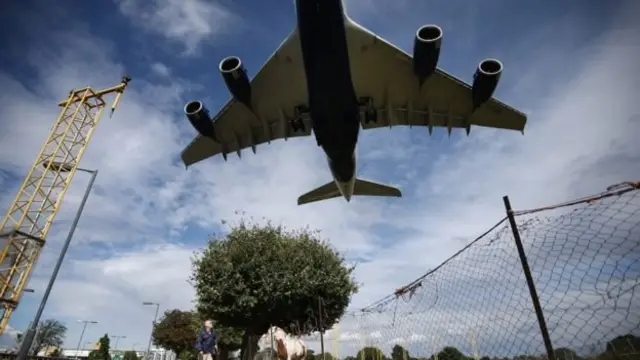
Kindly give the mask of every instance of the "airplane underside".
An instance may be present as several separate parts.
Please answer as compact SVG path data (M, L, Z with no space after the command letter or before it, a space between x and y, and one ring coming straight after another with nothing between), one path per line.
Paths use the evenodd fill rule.
M468 135L472 125L523 131L527 116L492 98L503 68L497 59L484 59L477 67L472 87L437 68L443 32L437 25L424 25L416 31L412 57L351 20L345 15L342 0L295 0L297 26L251 81L240 59L233 56L222 59L219 68L232 98L213 119L200 101L193 101L185 104L185 114L199 135L183 152L182 157L186 166L220 153L226 161L228 152L236 151L239 157L242 149L249 147L256 153L256 145L278 139L314 134L317 143L325 153L334 180L298 197L298 205L342 196L348 201L354 196L401 196L400 189L356 178L355 150L360 130L395 125L420 125L428 128L430 135L434 127L445 127L449 133L455 128L464 128ZM435 86L439 88L427 92L429 98L424 98L422 88ZM482 106L490 102L492 107Z

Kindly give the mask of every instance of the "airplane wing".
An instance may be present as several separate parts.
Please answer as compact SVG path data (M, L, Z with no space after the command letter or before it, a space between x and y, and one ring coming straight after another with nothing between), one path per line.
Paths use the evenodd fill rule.
M472 89L470 85L439 69L429 77L420 89L412 67L412 56L357 24L353 23L346 27L349 46L352 76L355 90L359 98L369 98L378 114L376 122L364 123L364 116L360 116L363 129L379 128L385 126L407 125L412 126L428 126L430 133L433 127L455 128L462 128L470 131L471 125L523 131L526 123L526 115L493 98L473 112Z
M306 82L297 32L292 32L263 66L251 81L253 112L232 97L213 119L217 141L199 134L184 150L181 155L184 164L188 166L220 153L226 160L227 154L235 152L240 156L242 149L251 148L255 153L256 145L278 139L285 139L310 135L311 131L311 122L308 116L298 116L295 109L299 106L305 106L308 100ZM292 122L301 120L304 126L293 127Z

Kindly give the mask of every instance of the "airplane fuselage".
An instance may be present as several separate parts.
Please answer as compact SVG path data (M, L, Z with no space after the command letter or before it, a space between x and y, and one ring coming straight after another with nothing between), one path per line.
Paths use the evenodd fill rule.
M348 202L353 194L356 167L355 152L360 126L360 117L358 101L352 81L346 32L347 20L341 0L295 0L297 16L297 24L307 85L309 110L313 129L317 142L323 149L326 154L332 175L342 195Z

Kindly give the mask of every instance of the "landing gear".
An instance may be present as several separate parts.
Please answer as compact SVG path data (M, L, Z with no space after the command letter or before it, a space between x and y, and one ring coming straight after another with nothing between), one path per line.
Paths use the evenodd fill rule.
M363 118L364 124L377 123L378 119L378 114L377 109L374 107L372 98L365 97L360 99L359 104L360 110L363 115L364 119Z
M304 105L300 105L295 107L294 119L291 120L290 123L294 132L302 131L306 131L306 125L304 120L308 117L309 111L308 107Z

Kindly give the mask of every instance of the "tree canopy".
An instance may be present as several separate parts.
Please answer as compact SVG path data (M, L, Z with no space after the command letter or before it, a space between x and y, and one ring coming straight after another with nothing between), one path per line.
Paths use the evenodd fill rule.
M176 309L165 311L163 316L153 327L152 335L154 344L170 350L177 354L181 354L185 350L193 350L197 335L199 325L196 317L191 311L183 311Z
M47 348L57 348L61 347L66 336L67 328L64 324L54 319L47 319L40 323L37 329L37 332L31 350L34 355Z
M179 355L179 359L191 359L196 357L196 351L194 346L197 338L198 333L204 321L200 315L192 311L184 311L177 309L167 310L162 317L154 326L152 334L154 343L162 347L170 350ZM219 351L223 354L239 349L242 339L242 332L237 330L218 326L214 322L214 329L216 333Z
M384 354L382 350L376 347L371 347L367 346L369 347L365 347L358 351L356 358L359 360L386 360L388 359Z
M139 360L136 352L131 350L127 351L125 351L123 356L123 360Z
M409 352L402 346L397 344L393 346L391 354L391 359L394 360L413 360L413 359L409 354Z
M88 356L88 360L111 360L110 349L110 339L107 333L98 340L99 348L90 352Z
M264 225L250 224L241 219L239 225L232 226L227 236L211 238L207 247L193 262L193 271L191 279L196 291L198 312L227 327L246 330L250 334L262 334L273 324L295 334L306 334L320 330L320 323L325 330L334 325L344 313L351 297L358 289L352 277L353 267L346 266L344 258L326 242L320 239L318 232L307 229L293 231L268 223ZM323 309L320 315L318 310L320 304Z

